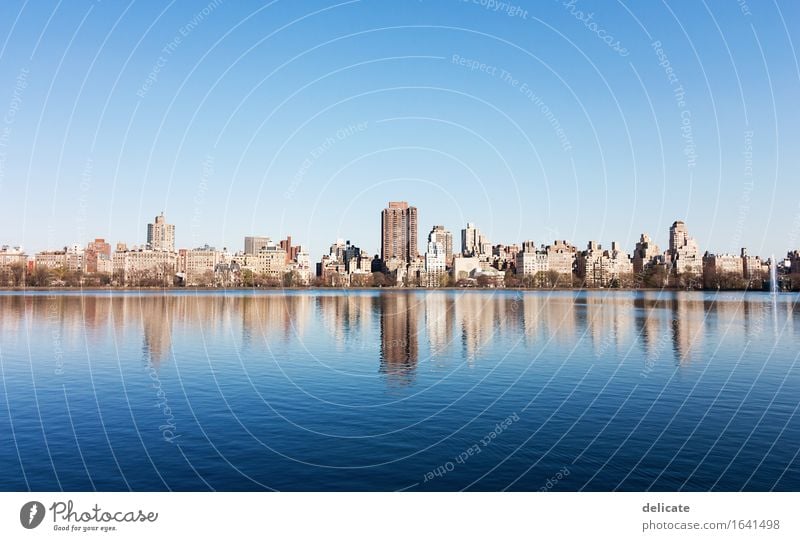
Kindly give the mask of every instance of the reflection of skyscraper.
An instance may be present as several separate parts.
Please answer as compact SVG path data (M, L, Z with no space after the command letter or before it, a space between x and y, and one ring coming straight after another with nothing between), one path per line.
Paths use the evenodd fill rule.
M135 303L139 306L129 306L130 309L135 310L140 314L143 328L143 347L145 354L156 368L160 365L162 359L171 348L171 322L175 312L175 297L167 296L146 296L130 299Z
M628 299L619 299L612 297L588 295L586 299L586 332L591 341L596 357L617 355L622 354L623 348L628 344L627 339L630 332L632 323L629 313L630 307Z
M390 202L388 207L382 211L381 236L381 258L385 261L393 258L397 258L403 261L410 261L418 256L417 243L417 208L409 205L404 202Z
M706 315L704 311L703 302L698 300L692 300L685 298L677 298L672 300L672 318L673 346L677 362L681 365L688 364L698 352L701 344Z
M426 295L425 300L425 322L430 348L430 354L434 359L441 353L447 350L453 339L454 311L454 301L452 296L448 294L437 294Z
M418 361L418 343L417 330L418 326L417 305L414 301L415 297L409 294L382 294L379 301L380 311L381 357L380 371L390 377L394 381L401 384L409 384L413 379Z
M645 371L649 372L665 357L671 346L676 362L680 365L687 364L699 353L703 339L703 331L706 326L706 311L703 301L678 294L665 299L661 298L661 292L634 299L634 305L642 315L636 317L637 332L641 337L645 355Z
M466 294L458 297L455 302L457 323L460 323L462 334L462 343L467 361L472 363L480 350L490 344L496 330L495 325L497 321L497 300L494 296L490 297L479 295Z
M524 329L526 343L531 344L535 342L539 337L543 317L542 312L544 308L544 299L539 295L521 295L519 300L522 304L523 329Z

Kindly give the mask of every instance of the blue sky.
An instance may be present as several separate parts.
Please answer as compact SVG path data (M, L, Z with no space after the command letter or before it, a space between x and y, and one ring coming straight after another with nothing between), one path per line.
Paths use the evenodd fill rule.
M0 244L23 244L30 252L98 237L135 244L144 242L146 223L162 210L177 227L177 244L182 248L205 244L241 250L243 235L293 236L317 257L339 236L375 253L379 247L380 211L389 200L406 200L419 208L421 245L432 224L444 224L456 234L467 221L475 222L494 243L567 239L583 247L590 238L605 244L617 239L629 252L641 232L648 232L665 249L668 226L683 218L704 251L732 252L743 246L764 256L800 247L800 204L798 142L800 75L795 46L800 42L800 9L796 2L511 2L503 6L490 0L203 2L7 2L0 9Z

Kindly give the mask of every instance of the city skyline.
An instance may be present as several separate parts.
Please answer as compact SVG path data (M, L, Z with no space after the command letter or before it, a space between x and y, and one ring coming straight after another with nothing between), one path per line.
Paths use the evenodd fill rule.
M382 259L397 257L405 261L425 254L425 250L421 250L435 235L442 235L442 249L447 249L450 257L454 254L469 256L491 255L493 247L517 245L522 249L526 243L537 240L535 236L527 235L517 239L501 239L497 242L482 233L476 221L466 221L464 229L452 228L436 223L424 237L428 240L419 244L419 233L416 223L418 208L404 201L390 201L381 213L380 222L381 236L387 231L384 220L388 211L410 211L413 216L413 226L404 221L402 226L408 229L408 237L397 235L406 246L402 249L395 247L388 257L382 248L372 251L368 249L364 251ZM179 248L188 250L210 248L236 253L255 254L279 236L264 233L244 235L239 241L218 247L200 239L196 245L186 245L177 241L179 228L173 223L166 223L166 217L163 211L146 224L145 242L137 243L122 239L109 239L105 237L89 236L96 241L113 241L117 247L124 246L126 250L145 250L177 252ZM696 239L696 234L689 237L684 220L673 221L666 235L668 251L677 251L688 243L695 251L724 254L733 253L699 248L700 244ZM94 241L86 239L62 245L48 246L41 250L33 251L11 240L0 238L0 246L17 249L28 254L73 248L88 243L90 248ZM641 232L630 245L637 245L647 240L657 248L659 244L649 232ZM576 247L587 243L627 245L616 240L599 241L595 237L577 242ZM535 247L540 248L550 241L575 243L576 239L564 238L543 238ZM346 235L330 239L361 244L358 236ZM757 254L780 257L798 248L790 246L774 254ZM459 232L461 239L457 245L453 240L453 231ZM295 256L297 247L307 248L306 243L294 244ZM279 240L278 244L284 249L287 240ZM292 235L288 234L288 247L292 245ZM747 246L740 246L737 252ZM656 249L657 254L664 253Z
M487 287L573 287L602 288L676 287L690 289L795 289L800 283L800 250L788 250L778 259L775 254L764 258L742 246L736 254L700 247L683 220L675 220L669 228L669 244L663 252L647 233L642 233L631 253L615 240L607 248L595 239L586 240L585 249L567 239L556 239L550 244L533 240L492 243L474 222L468 222L460 232L460 251L455 249L452 232L439 223L431 228L424 252L418 251L418 208L405 201L390 201L380 213L381 252L372 255L350 239L337 238L322 257L313 258L302 244L294 244L291 235L275 243L270 236L244 236L242 250L218 249L209 245L182 247L175 245L176 224L169 223L163 211L146 224L147 244L136 246L117 240L114 252L104 238L96 238L84 246L76 243L59 249L40 251L30 255L20 248L0 244L0 285L41 287L54 284L132 286L307 286L320 285L340 287L387 286L403 285L413 287L436 288L456 285ZM787 278L777 279L778 272Z
M619 45L611 48L575 17L590 4L551 1L510 11L491 10L473 2L409 2L390 7L381 3L313 1L260 8L220 2L176 6L95 4L71 10L8 2L5 27L9 37L0 50L0 202L0 236L35 251L96 237L146 242L139 225L160 209L183 227L176 240L181 245L238 246L232 240L270 230L277 239L294 233L315 255L348 230L369 232L360 242L372 252L381 247L372 214L359 211L405 197L431 212L421 213L419 229L476 221L488 238L611 238L628 247L646 230L661 247L668 243L661 225L678 218L691 223L699 244L734 253L742 245L759 254L782 253L787 240L800 238L800 201L789 192L800 172L796 156L800 74L790 41L800 42L789 22L800 10L794 2L746 10L735 2L697 10L691 5L604 6L593 18Z
M497 246L523 245L532 241L538 242L535 247L542 247L551 241L565 241L580 247L587 243L595 242L599 244L629 246L633 255L634 247L646 241L657 247L662 244L667 245L670 250L675 250L688 239L700 254L707 252L714 254L738 254L743 248L760 256L781 258L788 253L799 249L792 245L773 253L758 253L743 245L729 251L700 248L701 244L695 233L689 239L685 230L685 221L678 219L663 236L665 242L658 242L660 229L653 232L644 231L636 234L632 242L627 243L614 239L605 239L590 238L578 240L567 238L547 238L543 236L529 235L514 239L492 239L482 233L476 221L466 221L464 229L447 227L434 220L429 232L422 234L424 239L421 245L419 239L420 233L415 223L413 240L405 239L407 251L412 244L416 249L416 256L424 256L426 243L437 233L450 235L449 243L450 257L454 254L469 255L491 255L491 249ZM164 223L166 213L162 211L147 223L143 242L131 242L125 239L113 239L91 235L85 239L61 245L57 244L34 251L12 239L0 238L0 246L16 249L31 255L42 252L61 250L92 243L91 239L113 242L117 246L124 245L127 249L177 252L178 248L190 250L210 247L234 253L241 252L253 255L274 239L281 236L263 233L245 235L239 240L219 246L213 246L203 239L195 239L197 244L191 245L179 242L181 227ZM417 207L408 205L407 201L390 201L381 213L378 237L382 236L384 231L383 221L386 211L397 205L404 205L413 212L415 222L417 217ZM329 238L328 247L332 241L345 241L365 246L358 237L346 233L341 236ZM378 243L378 248L373 251L367 248L364 252L384 259L382 243ZM327 248L320 247L318 255L308 251L313 260L324 254ZM453 241L453 231L460 233L460 241ZM295 252L298 247L309 248L306 243L294 244ZM676 224L680 224L680 233L674 234L673 229ZM292 235L290 231L286 236L291 244ZM282 248L287 240L279 240ZM161 249L162 243L167 249ZM360 236L366 236L361 231Z

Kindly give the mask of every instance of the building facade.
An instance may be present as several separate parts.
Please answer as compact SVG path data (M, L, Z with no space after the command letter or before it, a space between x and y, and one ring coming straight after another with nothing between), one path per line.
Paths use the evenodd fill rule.
M155 218L154 222L147 225L147 246L149 250L164 252L175 252L175 226L167 223L163 212Z
M89 242L85 250L85 269L87 273L107 272L108 266L107 262L111 262L111 245L102 238L96 238L93 242ZM101 263L98 265L98 260Z
M446 266L451 266L453 257L453 236L451 232L445 229L444 225L434 225L428 237L428 242L439 243L442 247L444 254Z
M660 249L647 234L642 233L640 239L636 244L633 256L633 270L636 275L641 275L650 270L653 266L659 262L662 256Z
M461 230L461 252L464 257L471 257L482 256L491 257L492 253L492 247L489 241L473 223L467 223L466 227Z
M723 254L713 254L706 252L703 257L702 261L703 273L703 286L709 289L726 289L743 287L744 277L744 260L741 255Z
M409 262L418 256L417 242L418 232L418 221L417 208L409 205L404 201L399 202L389 202L388 207L383 210L381 216L381 258L385 261L394 258Z
M257 236L246 236L244 239L244 253L248 255L255 255L262 249L272 242L269 237Z
M666 255L666 261L674 275L693 274L702 274L702 258L697 243L693 238L689 236L685 223L681 221L675 221L670 228L669 233L669 248Z
M113 253L113 272L115 279L122 285L172 285L174 275L177 271L177 254L173 252L142 249Z

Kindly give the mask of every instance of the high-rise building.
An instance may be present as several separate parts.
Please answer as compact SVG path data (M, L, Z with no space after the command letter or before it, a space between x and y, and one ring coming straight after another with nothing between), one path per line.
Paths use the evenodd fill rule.
M244 239L244 250L245 254L250 255L255 255L269 244L270 244L271 240L269 237L255 236L246 236Z
M446 276L446 257L445 250L441 242L428 241L427 251L425 255L424 266L427 281L426 285L431 288L442 284L442 276Z
M750 287L759 287L761 283L769 275L769 269L765 262L758 256L749 256L746 248L741 248L741 256L743 265L743 275Z
M683 221L675 221L670 228L669 245L669 249L667 253L667 261L671 267L673 272L677 274L690 273L702 273L702 260L698 246L695 240L688 235L688 231Z
M418 216L416 207L410 206L404 201L399 202L389 202L389 206L382 211L381 219L381 256L384 261L394 258L407 262L417 258Z
M492 266L497 269L502 270L509 270L515 265L517 254L523 249L517 244L505 245L501 244L497 244L492 247Z
M283 275L286 265L286 252L274 243L270 242L257 253L255 264L255 268L256 274L263 275L269 278L275 278L280 279Z
M552 245L548 245L545 250L547 255L548 267L548 271L555 271L562 275L571 276L573 271L573 266L576 258L577 248L564 240L556 240Z
M659 262L662 256L659 248L648 235L643 233L636 245L633 256L633 270L638 276L651 268L655 264Z
M576 262L576 275L583 280L584 285L588 287L608 287L627 285L632 282L633 274L632 261L625 252L621 250L616 242L612 242L611 250L603 250L600 244L594 241L589 241L587 250L577 253Z
M548 261L546 251L537 249L535 242L531 240L523 241L522 249L516 255L515 267L517 276L535 276L539 273L545 273L548 269Z
M427 239L429 243L440 243L443 249L446 265L451 266L453 257L453 237L451 232L445 229L443 225L434 225Z
M286 263L288 264L297 259L297 256L300 251L300 246L292 246L292 237L287 235L287 239L279 241L279 247L286 252Z
M360 260L361 252L360 248L352 244L347 240L342 253L342 259L345 264L348 274L357 268Z
M163 212L156 217L154 223L147 224L147 245L148 249L155 251L175 252L175 226L167 223Z
M467 223L466 228L461 230L461 252L465 257L488 256L492 256L492 248L491 244L488 240L473 223Z

